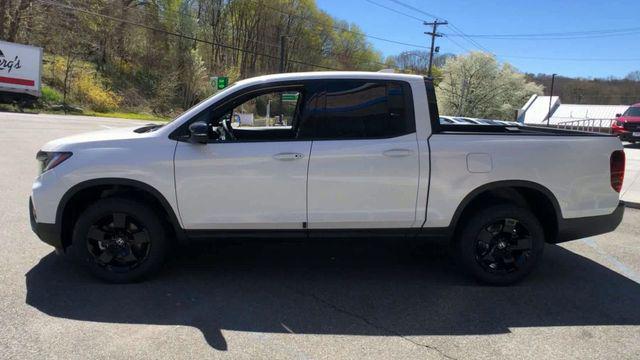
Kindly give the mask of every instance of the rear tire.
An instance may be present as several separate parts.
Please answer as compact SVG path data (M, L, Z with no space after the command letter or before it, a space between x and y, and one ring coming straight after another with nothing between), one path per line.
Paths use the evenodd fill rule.
M165 230L158 214L146 205L135 201L119 198L108 198L99 200L90 206L78 217L73 230L71 253L75 259L83 265L95 276L106 281L116 283L124 283L140 281L156 273L161 267L165 259L168 247L168 241L165 234Z
M477 211L464 222L454 244L455 256L466 270L477 279L485 283L493 285L507 285L517 282L529 274L539 262L542 256L545 240L544 230L537 218L528 209L506 204L493 206Z

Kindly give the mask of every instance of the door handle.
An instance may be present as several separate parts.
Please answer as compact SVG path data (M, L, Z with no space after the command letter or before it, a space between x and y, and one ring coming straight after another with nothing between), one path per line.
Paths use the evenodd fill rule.
M273 158L277 160L286 161L288 161L300 159L304 158L304 155L300 153L279 153L273 156Z
M383 155L389 157L405 157L410 155L414 152L413 151L408 149L391 149L383 152Z

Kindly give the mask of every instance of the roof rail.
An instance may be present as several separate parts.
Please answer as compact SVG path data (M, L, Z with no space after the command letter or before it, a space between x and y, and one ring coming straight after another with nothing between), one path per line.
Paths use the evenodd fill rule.
M382 69L377 71L377 72L382 73L395 73L395 70L390 68L388 69Z

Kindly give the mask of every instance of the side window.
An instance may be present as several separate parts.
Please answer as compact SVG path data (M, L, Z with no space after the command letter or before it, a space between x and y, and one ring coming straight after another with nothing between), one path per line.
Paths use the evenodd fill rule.
M291 129L296 112L298 100L300 97L300 92L296 91L279 91L262 94L254 97L233 108L231 126L235 129L240 129L244 130L274 128L287 128Z
M218 141L282 141L294 139L294 129L297 125L298 105L302 97L302 92L295 90L282 90L256 94L235 102L225 110L223 114L213 121L213 128L218 137Z
M361 139L393 137L415 132L415 125L410 108L411 104L408 98L410 94L408 86L400 83L386 82L348 81L336 81L326 83L326 91L323 95L325 104L324 109L319 116L312 116L309 122L305 122L305 126L313 127L314 139Z

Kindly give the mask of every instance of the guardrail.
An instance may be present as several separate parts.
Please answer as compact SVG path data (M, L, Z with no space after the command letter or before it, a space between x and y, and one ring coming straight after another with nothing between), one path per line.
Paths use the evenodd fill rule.
M612 133L611 125L616 119L583 119L579 120L575 120L558 122L555 126L556 128L580 131L602 133Z

